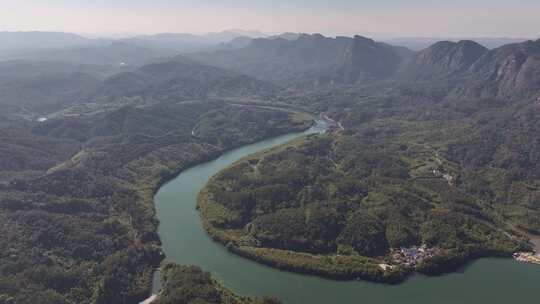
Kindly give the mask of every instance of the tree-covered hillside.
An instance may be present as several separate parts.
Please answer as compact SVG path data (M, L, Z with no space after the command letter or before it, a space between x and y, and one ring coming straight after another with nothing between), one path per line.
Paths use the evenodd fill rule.
M475 100L450 100L443 94L439 97L428 90L412 87L407 91L387 94L383 97L366 97L364 92L351 91L339 93L305 95L289 101L322 112L340 122L344 128L325 135L311 136L276 149L244 159L213 178L200 196L199 203L206 228L215 239L225 244L233 252L279 268L337 278L394 281L410 270L430 273L451 270L472 258L483 256L510 256L513 252L530 248L526 241L528 233L539 234L540 222L536 203L540 190L540 180L536 173L540 108L534 100L510 103L498 99ZM407 257L407 249L415 252L413 260Z
M204 272L196 266L182 266L171 264L162 267L163 289L153 304L174 304L178 303L195 304L264 304L277 304L281 303L277 299L267 298L242 297L232 293L212 278L210 273Z
M0 188L0 230L3 236L0 242L0 302L8 303L136 303L148 296L152 273L162 260L152 197L159 186L185 168L217 156L225 150L275 135L306 129L311 125L310 119L293 113L252 107L240 107L219 101L195 101L187 103L162 103L143 108L127 107L115 111L89 116L56 119L41 123L12 120L0 134Z

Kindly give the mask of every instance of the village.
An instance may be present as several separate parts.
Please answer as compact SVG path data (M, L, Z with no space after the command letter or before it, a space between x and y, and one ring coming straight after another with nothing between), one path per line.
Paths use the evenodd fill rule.
M393 249L391 253L391 264L379 264L379 267L385 271L394 268L394 265L399 265L404 266L408 268L415 268L419 265L424 261L433 258L437 253L437 248L430 248L425 244L421 246L415 246L408 248Z
M540 265L540 254L539 254L535 252L518 252L513 254L513 258L517 261L525 263Z
M432 172L436 177L440 177L445 179L451 187L452 186L454 185L454 178L451 174L439 171L440 170L434 169L433 168Z
M540 237L531 235L528 235L530 243L533 247L533 250L528 252L517 252L513 254L514 261L515 260L519 262L533 264L540 265Z
M434 257L437 251L437 248L430 248L425 244L421 246L415 246L408 248L401 248L398 250L394 250L392 254L392 258L394 263L399 265L403 265L410 268L414 268L423 262L424 260L429 259Z

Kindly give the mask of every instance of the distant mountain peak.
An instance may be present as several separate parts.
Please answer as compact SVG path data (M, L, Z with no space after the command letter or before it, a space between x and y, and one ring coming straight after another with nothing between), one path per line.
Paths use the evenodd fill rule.
M353 38L355 42L362 42L371 43L375 43L375 41L373 39L365 37L366 36L357 35L356 34Z
M309 41L317 40L321 40L326 39L328 38L319 33L311 34L303 33L301 34L300 34L297 40L311 40Z
M281 38L286 40L295 41L293 40L298 40L301 35L302 34L290 32L286 32L279 35L269 37L270 39Z
M440 78L445 78L457 75L465 72L483 55L488 52L488 49L473 41L467 40L463 40L458 42L444 41L440 41L425 49L417 53L401 70L398 74L398 78L412 80L428 80Z

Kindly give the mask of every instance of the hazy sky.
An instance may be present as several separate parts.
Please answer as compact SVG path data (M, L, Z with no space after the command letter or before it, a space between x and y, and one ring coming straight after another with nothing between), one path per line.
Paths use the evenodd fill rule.
M502 36L532 38L540 36L540 0L352 0L275 0L269 1L253 0L68 0L0 0L0 30L47 30L94 33L208 32L234 28L255 29L267 32L319 32L325 34L389 34L393 36L424 36L455 37Z

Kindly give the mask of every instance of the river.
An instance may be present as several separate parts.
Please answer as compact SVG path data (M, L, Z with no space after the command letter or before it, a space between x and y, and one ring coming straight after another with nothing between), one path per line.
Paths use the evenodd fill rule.
M179 264L196 265L211 273L227 287L240 294L247 295L266 295L280 298L284 303L337 304L383 303L394 304L478 304L537 303L540 278L540 266L518 263L511 259L481 259L465 267L462 271L438 277L413 276L404 283L394 286L360 281L340 282L275 270L229 253L224 247L212 241L205 232L202 226L199 214L195 208L197 194L205 185L209 178L241 158L259 151L282 144L301 135L323 131L325 127L323 122L318 122L317 126L303 133L285 135L233 150L212 161L199 165L185 171L161 188L155 196L157 216L160 221L159 232L167 260Z

